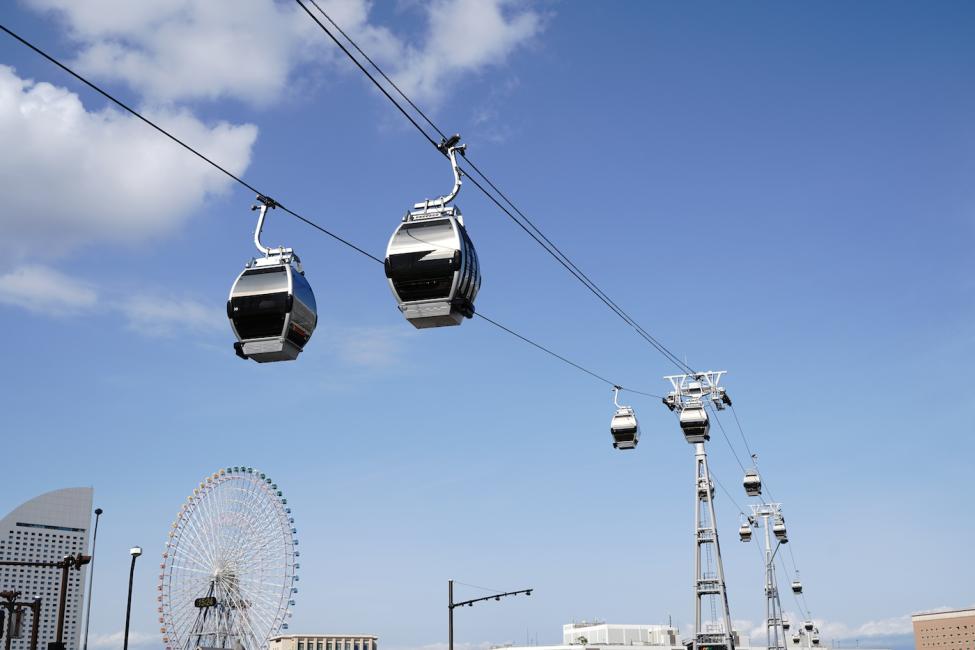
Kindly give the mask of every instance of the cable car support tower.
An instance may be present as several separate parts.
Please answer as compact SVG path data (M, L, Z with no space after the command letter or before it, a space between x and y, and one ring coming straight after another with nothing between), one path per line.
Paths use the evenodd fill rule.
M789 543L780 504L776 503L764 503L760 505L751 505L752 514L747 524L757 527L760 518L764 529L765 545L764 555L766 584L765 582L767 634L767 649L772 650L785 650L786 640L783 616L774 563L776 553L783 544ZM772 536L776 539L776 546L772 547ZM743 541L747 541L743 535Z
M727 371L709 371L693 374L667 376L674 390L662 400L667 407L678 414L681 428L688 443L695 445L695 625L693 639L687 644L688 650L731 650L735 648L723 566L716 524L714 504L714 484L710 474L705 444L709 439L709 421L705 403L710 400L715 410L721 410L731 403L723 388L718 385L721 377ZM709 624L702 621L702 610L706 600L709 604L711 616ZM717 608L721 608L720 619Z

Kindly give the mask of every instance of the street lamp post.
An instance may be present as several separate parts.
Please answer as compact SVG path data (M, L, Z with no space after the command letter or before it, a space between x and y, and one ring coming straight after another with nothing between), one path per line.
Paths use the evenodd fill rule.
M508 592L499 593L479 598L458 602L454 602L453 597L453 585L454 581L451 578L448 582L448 650L454 650L454 636L453 611L455 607L472 606L478 602L493 600L499 601L503 597L512 596L522 594L530 596L533 589L526 589Z
M10 650L11 641L15 633L13 626L19 624L19 618L22 614L23 608L28 607L31 611L32 617L31 634L29 650L37 650L40 616L40 612L42 600L38 597L34 598L31 602L15 602L20 592L7 590L0 592L0 599L6 601L0 603L9 613L11 617L10 626L7 631L6 649Z
M91 554L92 560L90 564L88 591L86 606L83 647L83 650L87 650L88 642L91 604L93 584L95 554L97 539L98 526L100 515L104 512L100 507L94 510L95 516L95 522L93 534Z
M128 645L131 607L133 582L136 560L142 553L141 547L134 547L130 549L131 561L130 572L128 586L128 593L123 644L123 650L128 650Z

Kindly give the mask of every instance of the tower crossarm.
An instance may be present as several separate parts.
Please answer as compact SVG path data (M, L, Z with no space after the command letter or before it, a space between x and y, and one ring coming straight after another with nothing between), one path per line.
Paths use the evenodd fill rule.
M682 410L686 407L701 406L705 400L710 400L716 410L721 410L732 403L723 386L719 385L722 377L727 371L713 371L712 370L691 374L671 375L664 378L671 383L673 390L663 401L673 410Z

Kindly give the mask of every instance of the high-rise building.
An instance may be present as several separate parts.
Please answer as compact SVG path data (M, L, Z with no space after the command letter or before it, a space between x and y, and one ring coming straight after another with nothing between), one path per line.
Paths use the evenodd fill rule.
M0 560L55 562L62 560L67 555L88 554L88 530L91 522L93 494L92 488L68 488L45 493L22 504L0 521ZM39 648L46 648L49 642L56 640L58 601L60 593L61 570L53 567L0 566L0 590L20 591L19 601L24 602L40 597L42 601L39 631ZM86 567L70 569L68 580L63 639L66 650L77 650L82 623L84 585ZM12 639L11 650L28 650L32 620L29 613L25 613L23 623L23 637ZM11 631L8 624L5 634Z
M975 650L975 609L968 609L929 613L916 614L912 616L916 650Z

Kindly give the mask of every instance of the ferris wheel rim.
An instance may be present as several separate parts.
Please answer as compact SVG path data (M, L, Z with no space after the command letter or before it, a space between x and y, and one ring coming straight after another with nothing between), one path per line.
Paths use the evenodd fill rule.
M287 500L270 477L251 467L234 466L221 469L204 479L182 505L170 529L160 568L157 597L160 628L165 650L190 649L192 639L208 638L207 645L234 648L238 643L247 650L263 647L271 636L286 628L297 591L298 545L297 533Z

